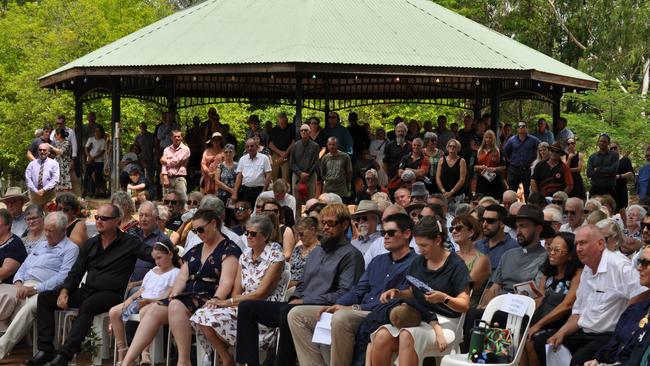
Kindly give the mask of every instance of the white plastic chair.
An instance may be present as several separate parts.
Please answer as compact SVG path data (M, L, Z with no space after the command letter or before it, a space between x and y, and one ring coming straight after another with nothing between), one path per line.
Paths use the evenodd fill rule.
M92 365L102 365L102 360L110 358L111 337L108 331L109 316L108 312L96 315L93 319L92 328L96 334L100 336L100 352L93 358ZM79 309L73 308L66 310L56 310L55 315L59 320L60 340L60 344L64 344L74 317L76 317Z
M515 356L512 362L508 364L498 364L501 365L518 365L520 358L524 351L525 342L532 317L535 310L535 301L529 297L515 294L504 294L496 297L490 301L485 310L482 317L482 321L490 322L495 312L501 309L507 298L513 296L526 304L526 310L525 315L529 316L527 321L524 325L523 317L512 314L508 314L506 326L512 333L512 342L516 345ZM471 366L476 365L468 360L468 354L451 354L443 357L441 362L441 366L458 366L463 365ZM523 334L521 331L523 325L524 329Z
M165 356L163 346L164 342L164 338L163 327L160 327L156 336L150 346L150 351L152 364L161 363L165 360ZM115 366L117 362L117 344L115 339L114 343L113 360L113 365ZM132 314L128 319L128 321L140 322L139 314Z

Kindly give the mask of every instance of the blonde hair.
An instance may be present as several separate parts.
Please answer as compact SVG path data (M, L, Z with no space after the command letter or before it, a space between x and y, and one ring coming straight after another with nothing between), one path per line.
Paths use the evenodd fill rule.
M490 130L486 130L488 131L485 131L484 135L478 150L478 155L480 156L483 152L483 151L487 149L489 151L495 151L497 150L496 143L496 136L494 132ZM491 135L492 139L492 146L486 146L485 139L486 134L487 135Z
M394 326L398 328L406 328L418 326L422 320L421 314L413 307L406 303L402 303L390 310L389 317L390 323Z

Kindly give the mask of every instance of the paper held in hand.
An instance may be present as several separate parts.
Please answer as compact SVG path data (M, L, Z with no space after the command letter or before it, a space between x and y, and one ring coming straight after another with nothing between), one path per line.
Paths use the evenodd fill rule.
M517 294L518 294L530 297L534 299L543 296L543 293L538 289L533 280L528 281L516 284L513 286Z
M481 174L484 178L490 182L492 182L496 176L498 174L495 172L487 170L489 169L484 169L481 173Z
M331 345L331 321L333 314L325 312L320 315L320 318L315 327L312 342L327 345Z

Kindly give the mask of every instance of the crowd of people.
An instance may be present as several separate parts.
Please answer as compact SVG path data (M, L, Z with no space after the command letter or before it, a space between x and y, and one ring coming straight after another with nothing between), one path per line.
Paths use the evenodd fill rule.
M176 344L178 365L191 365L193 341L206 352L206 363L217 356L221 364L330 365L422 365L430 357L441 357L458 345L468 353L472 327L490 301L500 294L519 293L535 298L536 308L522 350L521 365L546 365L546 346L569 348L572 365L648 365L650 344L646 335L650 310L650 231L649 164L639 169L638 177L621 146L604 133L595 138L598 150L588 157L576 150L576 138L562 117L555 123L556 132L541 118L531 134L527 123L505 124L495 134L489 114L477 120L467 115L460 126L440 116L437 123L395 120L393 132L378 128L372 133L353 111L345 128L336 112L329 113L324 127L316 116L301 124L290 123L287 114L279 113L276 126L261 126L258 115L249 116L245 141L240 145L212 107L204 123L197 117L184 132L167 112L151 134L145 123L120 165L120 187L88 218L82 217L80 200L71 190L77 175L84 175L85 194L100 197L110 191L104 178L111 147L93 113L77 135L61 115L55 130L46 125L27 151L30 162L24 175L27 192L11 186L0 201L0 278L0 359L5 357L38 319L37 352L27 365L65 366L78 352L96 314L109 313L119 366L150 363L149 347L161 327L168 326ZM66 340L56 349L54 309L79 308ZM330 346L311 342L321 314L332 313ZM636 195L628 196L628 183L636 181ZM132 314L139 314L139 324L128 326ZM519 291L523 283L536 291Z

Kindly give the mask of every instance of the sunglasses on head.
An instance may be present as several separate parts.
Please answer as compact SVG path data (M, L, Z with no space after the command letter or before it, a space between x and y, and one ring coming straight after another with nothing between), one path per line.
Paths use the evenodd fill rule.
M96 221L108 221L116 218L118 217L111 216L95 215L94 217Z
M395 229L390 229L388 230L381 230L380 233L382 237L386 237L384 236L388 235L388 237L394 237L399 230Z

